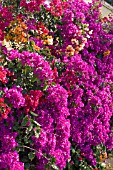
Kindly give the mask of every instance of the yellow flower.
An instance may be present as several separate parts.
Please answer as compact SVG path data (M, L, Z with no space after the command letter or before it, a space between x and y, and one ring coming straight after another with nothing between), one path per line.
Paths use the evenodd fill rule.
M45 40L43 40L43 43L49 45L53 45L53 40L52 36L47 36Z
M43 44L47 44L47 40L43 40Z

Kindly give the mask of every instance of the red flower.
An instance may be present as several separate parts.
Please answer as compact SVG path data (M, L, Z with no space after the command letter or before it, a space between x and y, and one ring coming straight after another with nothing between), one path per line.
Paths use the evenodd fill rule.
M82 157L79 157L78 160L81 161L82 161Z
M51 12L53 16L59 17L63 15L63 10L67 8L67 2L64 2L60 0L52 0L50 4L50 8L47 8L48 11Z
M44 26L42 22L38 22L36 26L38 33L38 34L42 35L43 34L47 35L49 32L49 30Z
M11 110L9 106L8 108L8 105L4 103L4 98L0 98L0 120L5 119L8 117L8 114L10 111Z
M7 79L6 74L7 76L7 71L5 71L3 67L0 67L0 80L3 84L7 83L8 80Z
M38 107L39 103L39 98L42 97L42 92L39 90L31 90L30 93L30 95L27 94L23 97L25 97L25 108L24 109L25 113L28 113L30 111L36 111L34 110Z
M3 41L4 39L4 34L2 30L0 28L0 41Z

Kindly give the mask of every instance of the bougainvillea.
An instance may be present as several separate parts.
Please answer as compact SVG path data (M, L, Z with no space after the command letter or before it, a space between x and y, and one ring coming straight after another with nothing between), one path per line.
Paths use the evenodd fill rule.
M105 162L107 158L107 153L113 149L113 136L112 132L113 124L113 59L113 30L112 32L113 21L112 16L102 18L100 11L101 4L99 0L93 0L93 2L88 4L81 0L72 0L68 1L56 0L52 0L50 3L43 0L28 0L21 0L21 1L10 3L3 1L0 6L0 169L11 170L54 170L70 170L76 169L83 170L101 170L106 167Z

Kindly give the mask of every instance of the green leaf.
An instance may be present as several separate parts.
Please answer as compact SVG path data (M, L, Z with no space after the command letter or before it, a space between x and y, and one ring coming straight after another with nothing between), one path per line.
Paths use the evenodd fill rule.
M30 166L30 163L26 163L24 164L25 170L29 170Z
M52 157L51 160L52 163L55 163L56 162L56 158Z
M47 164L43 166L46 168L44 169L49 169L51 167L49 166L51 165Z
M103 151L106 152L106 146L103 146Z
M43 91L46 91L47 90L49 86L48 85L44 85Z
M37 138L39 138L40 133L39 130L34 130L35 136Z
M55 57L54 56L50 56L49 61L52 62Z
M95 57L102 59L102 55L101 54L97 54L97 56Z
M35 116L39 116L37 114L31 111L31 113L30 111L31 115Z
M24 152L25 151L24 147L20 146L22 147L16 146L18 147L13 148L13 152L15 150L19 152L21 151Z
M26 115L23 119L21 125L22 126L26 126L28 122L28 116Z
M51 85L56 86L56 83L54 82L51 83L53 84Z
M24 73L27 74L25 73L30 73L31 71L31 67L29 66L25 66Z
M29 128L26 128L25 134L26 133L28 136L29 132Z
M35 152L29 152L28 156L31 161L35 158Z
M29 125L28 129L29 133L33 128L33 125L31 123L30 126Z
M34 82L38 81L38 77L37 79L36 75L33 75L33 77L31 79L32 82Z
M74 150L76 149L72 149L72 152L74 155L76 151Z
M24 141L27 145L29 143L29 139L26 135L24 138Z
M19 151L24 152L25 151L24 147L20 147L19 150Z
M36 121L32 119L31 119L33 123L40 127L41 125Z
M23 63L19 62L18 61L17 68L22 68L22 64Z
M16 122L13 127L14 128L12 129L17 131L18 130L18 126L19 126Z
M85 28L89 27L85 24L82 26Z
M35 42L34 41L30 41L30 45L33 46L35 45Z
M26 163L24 164L26 168L27 168L29 159L27 158L29 157L22 155L24 156L20 158L20 161ZM27 165L25 165L25 164L26 164Z
M59 168L54 164L50 166L55 170L59 170Z

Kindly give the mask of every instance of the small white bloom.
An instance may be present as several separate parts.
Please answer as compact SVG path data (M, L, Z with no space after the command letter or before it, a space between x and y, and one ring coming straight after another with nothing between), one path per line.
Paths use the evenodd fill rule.
M87 28L84 28L85 31L89 31L89 28L85 27Z
M101 167L105 168L106 166L106 165L103 161L101 164Z
M87 38L90 38L90 35L87 35Z
M53 45L53 38L48 38L48 45Z
M89 31L89 32L90 36L93 32L93 30Z

